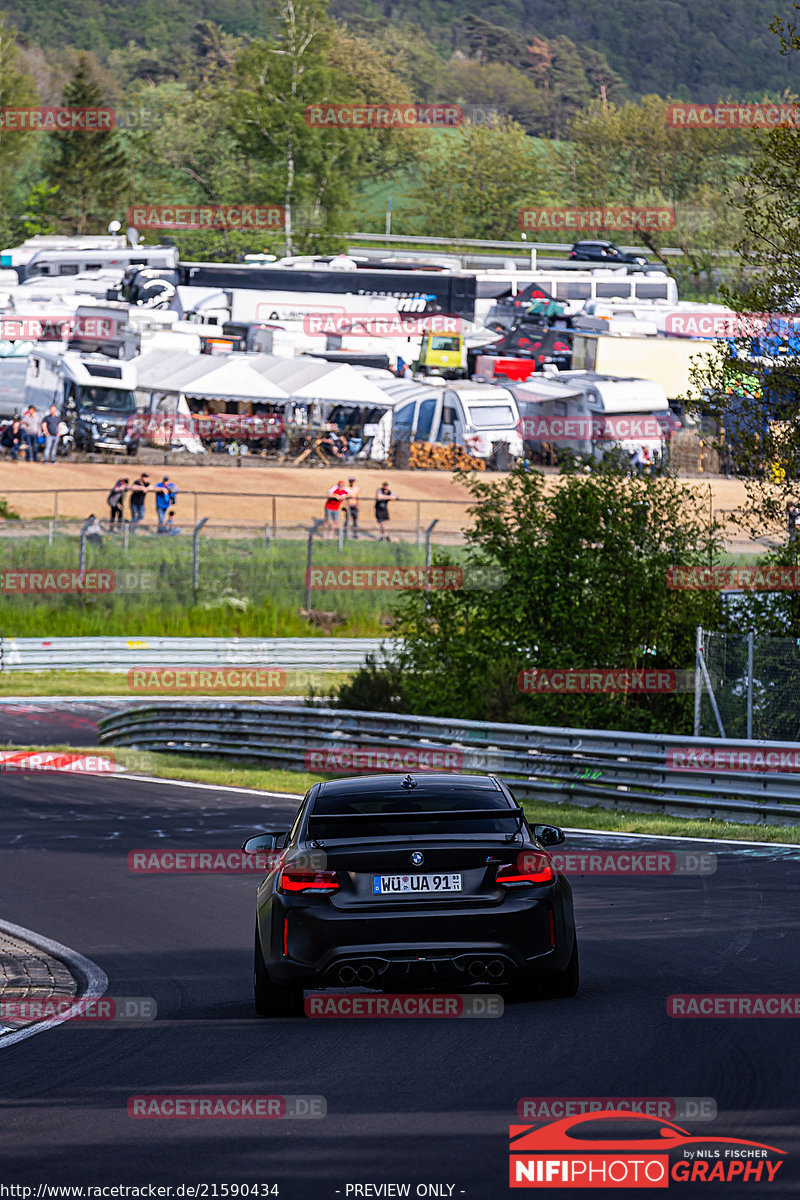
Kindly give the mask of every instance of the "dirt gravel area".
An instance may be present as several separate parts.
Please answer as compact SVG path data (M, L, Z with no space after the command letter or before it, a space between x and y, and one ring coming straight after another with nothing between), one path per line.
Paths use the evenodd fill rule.
M372 507L376 488L385 478L400 499L391 506L392 525L398 530L413 530L438 518L437 534L457 532L467 520L468 491L447 472L378 470L356 466L341 469L281 467L258 464L238 469L228 466L147 466L151 484L168 474L179 490L177 514L184 522L205 517L212 523L273 523L283 528L306 524L322 516L325 494L340 479L355 475L362 497L362 524L369 528L374 524ZM117 478L127 476L132 482L143 468L135 460L121 459L118 463L90 464L61 460L54 464L1 461L0 466L0 494L23 518L64 518L81 519L93 512L104 520L108 515L106 495ZM714 511L731 510L744 501L744 485L738 480L699 477L685 480L703 497L709 496ZM147 499L147 518L152 520L154 501Z

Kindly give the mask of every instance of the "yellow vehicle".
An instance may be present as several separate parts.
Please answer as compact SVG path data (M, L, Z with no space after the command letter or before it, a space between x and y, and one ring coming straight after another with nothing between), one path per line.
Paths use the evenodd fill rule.
M435 375L448 379L464 378L467 374L467 365L464 335L453 333L444 334L427 332L422 335L419 357L413 365L415 374L425 376Z

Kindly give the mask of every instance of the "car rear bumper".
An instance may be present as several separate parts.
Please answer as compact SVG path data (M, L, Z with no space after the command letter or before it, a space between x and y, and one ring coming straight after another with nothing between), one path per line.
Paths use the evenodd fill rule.
M270 975L277 984L345 984L391 988L499 984L531 972L551 973L563 970L569 960L574 940L571 895L560 887L539 898L512 896L502 905L467 911L410 912L401 908L376 914L374 909L344 912L326 904L283 903L278 895L258 913L262 950Z

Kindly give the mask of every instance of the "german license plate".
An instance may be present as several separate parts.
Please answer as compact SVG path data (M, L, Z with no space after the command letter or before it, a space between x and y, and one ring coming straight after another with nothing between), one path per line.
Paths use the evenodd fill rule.
M458 892L462 890L462 875L458 873L435 874L384 875L372 877L372 890L375 895L420 894Z

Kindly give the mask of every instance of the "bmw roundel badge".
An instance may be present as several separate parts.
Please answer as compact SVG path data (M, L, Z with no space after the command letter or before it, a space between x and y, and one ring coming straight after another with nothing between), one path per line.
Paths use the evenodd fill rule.
M421 865L424 861L424 855L420 852L413 852L411 855L411 860L412 864L417 865Z

